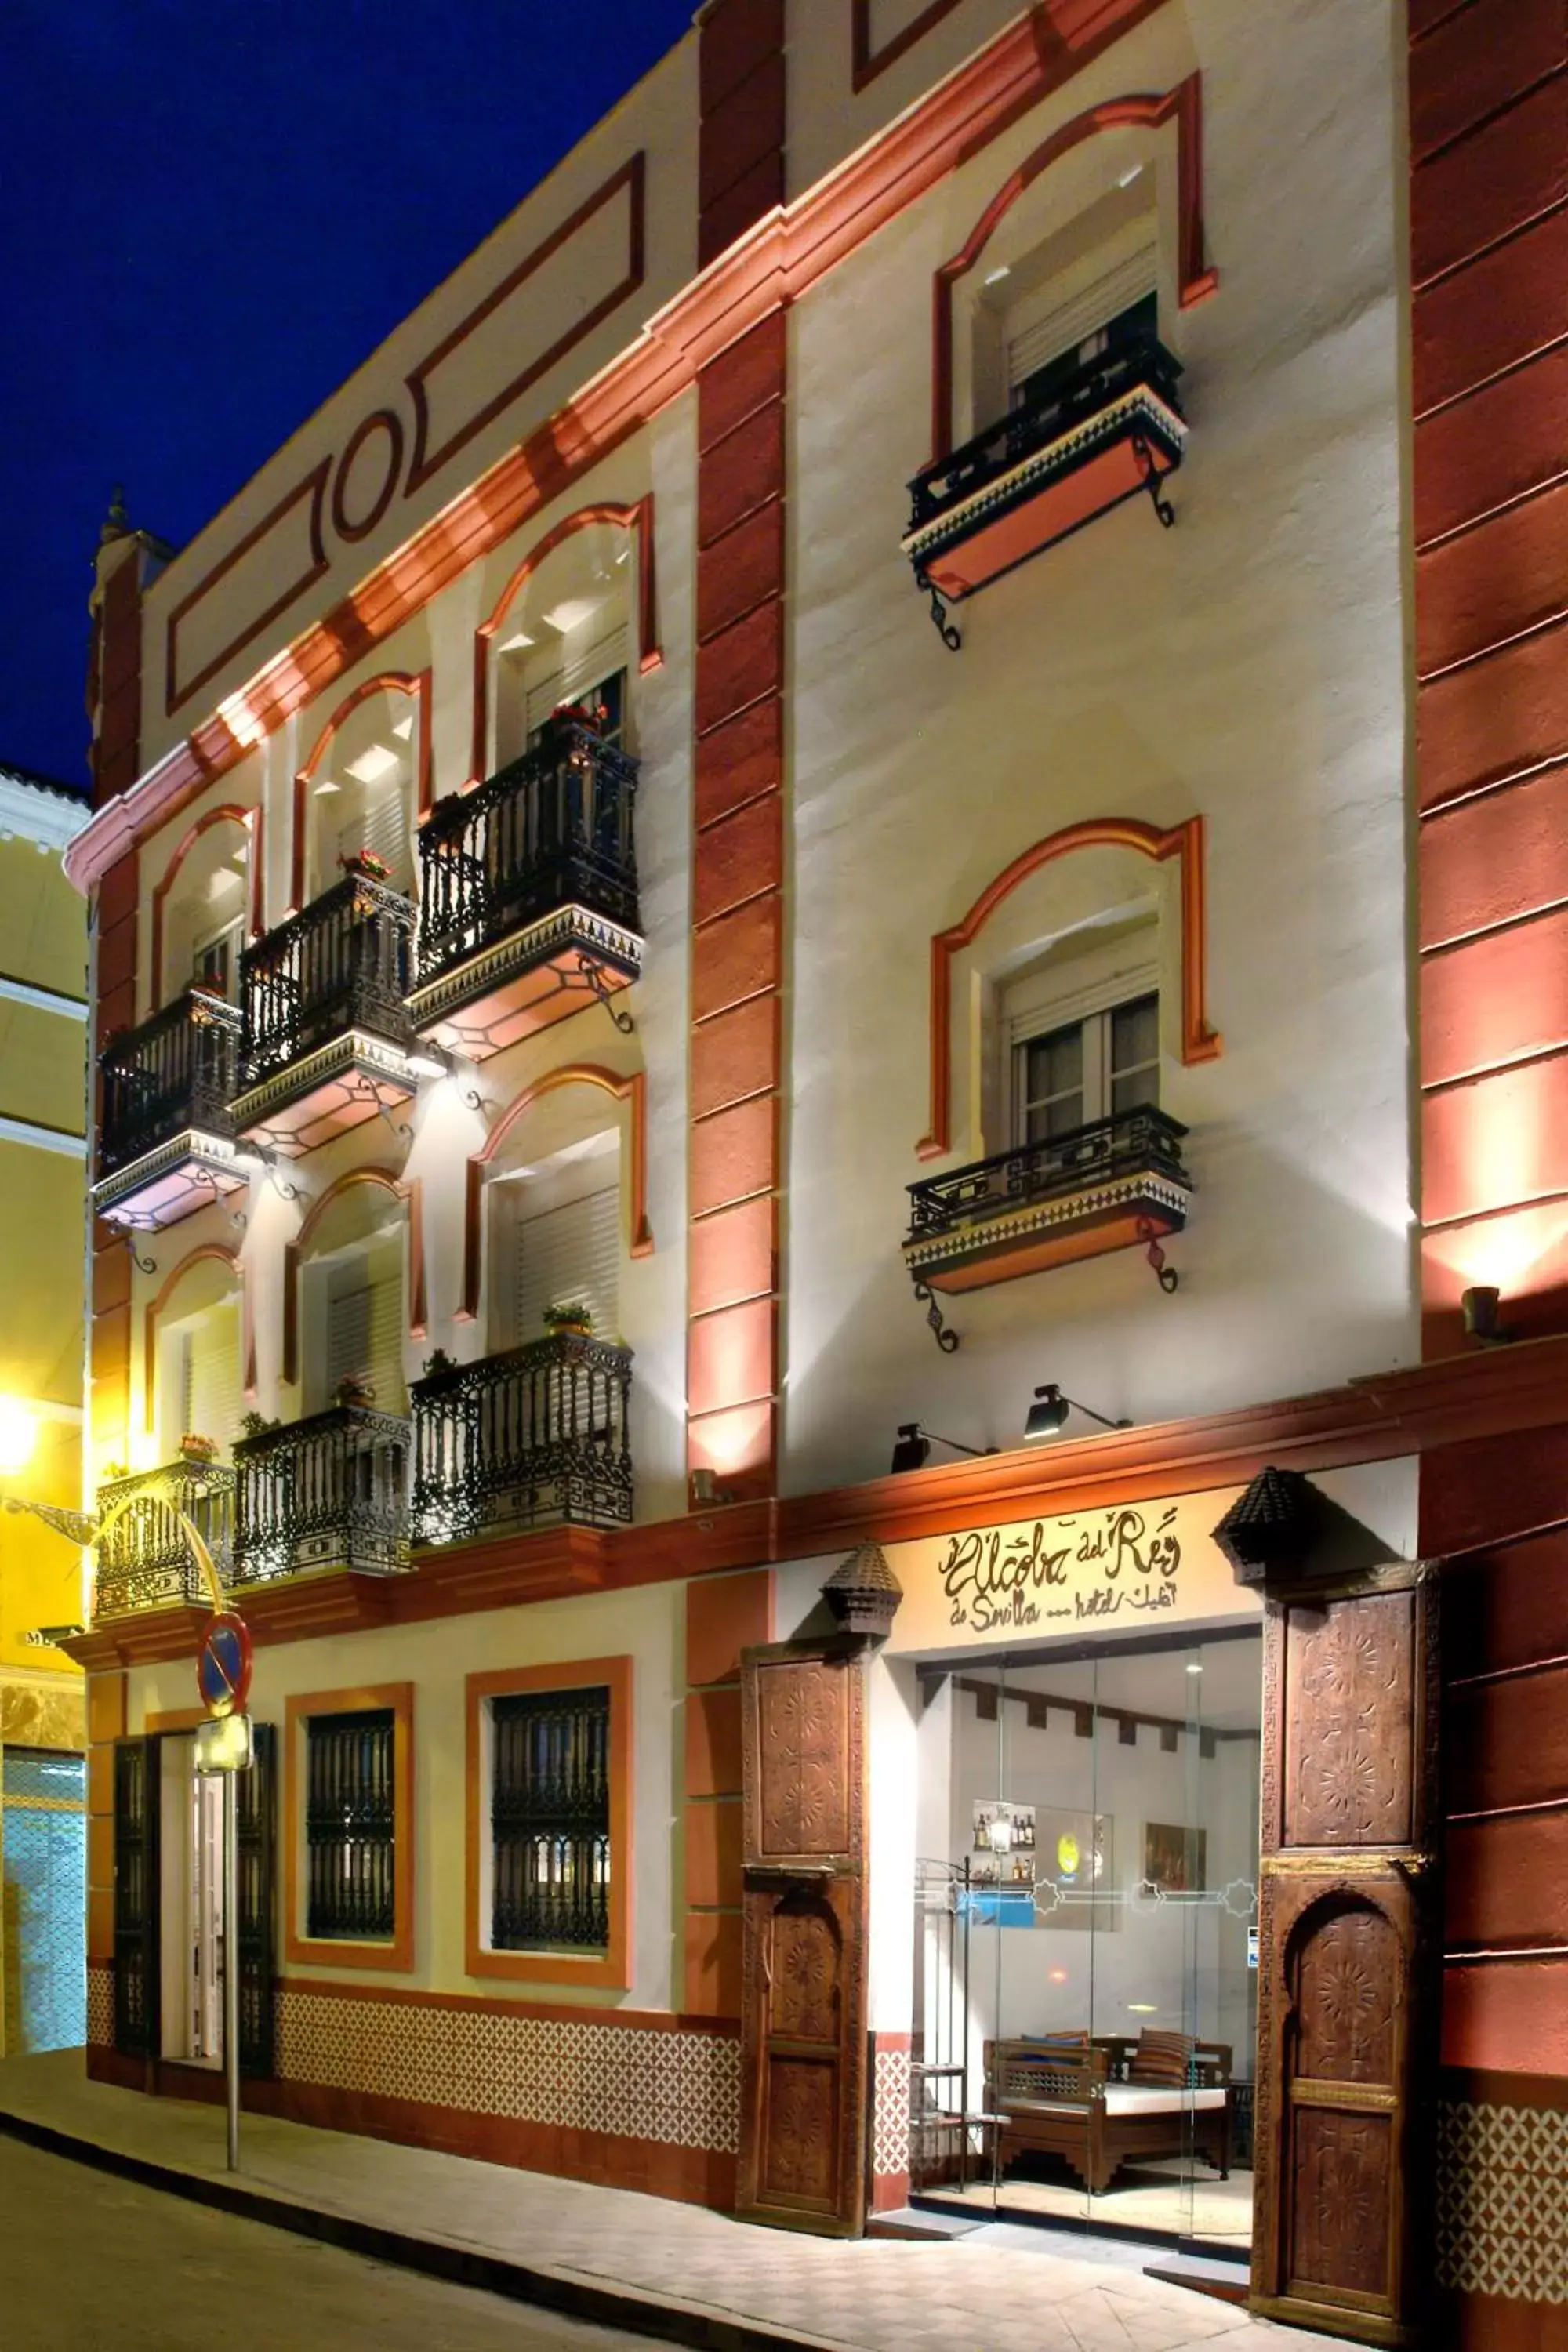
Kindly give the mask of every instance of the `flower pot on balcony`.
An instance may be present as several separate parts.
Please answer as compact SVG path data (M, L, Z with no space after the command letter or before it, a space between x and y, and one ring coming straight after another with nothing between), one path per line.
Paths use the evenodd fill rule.
M591 1311L579 1302L569 1302L546 1307L542 1318L548 1336L570 1336L591 1337L593 1328Z

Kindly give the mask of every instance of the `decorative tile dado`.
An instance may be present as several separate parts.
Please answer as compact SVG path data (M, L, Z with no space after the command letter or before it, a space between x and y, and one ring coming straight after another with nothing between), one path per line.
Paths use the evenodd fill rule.
M1568 2111L1450 2101L1442 2104L1439 2119L1436 2249L1439 2283L1460 2293L1541 2304L1568 2303Z
M87 1969L87 2041L89 2045L113 2046L113 1973L111 1966L89 1963Z
M682 2029L667 2031L510 2015L492 2011L294 1992L285 1985L279 2000L278 2074L283 2079L530 2123L721 2153L735 2152L739 2134L740 2048L734 2039Z
M889 2047L879 2039L875 2058L873 2126L873 2172L878 2178L907 2174L910 2154L910 2053L903 2042Z

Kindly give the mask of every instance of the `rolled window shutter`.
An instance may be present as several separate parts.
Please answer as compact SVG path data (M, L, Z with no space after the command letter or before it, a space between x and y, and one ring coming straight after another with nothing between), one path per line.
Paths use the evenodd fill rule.
M526 695L525 721L527 736L531 741L559 704L569 698L565 695L563 671L555 670L528 686Z
M579 1301L589 1307L595 1337L614 1341L619 1334L618 1284L620 1237L618 1187L611 1187L531 1218L521 1217L516 1229L514 1345L543 1336L543 1309L552 1304Z
M243 1372L238 1310L230 1305L215 1309L186 1335L184 1362L184 1430L213 1438L226 1450L234 1439L243 1407Z
M628 656L628 632L625 623L576 653L569 655L563 670L563 700L583 699L591 688L626 667Z
M377 1409L392 1412L401 1412L404 1400L402 1349L402 1285L390 1250L383 1250L355 1269L369 1276L332 1297L329 1303L327 1343L327 1394L331 1402L341 1381L350 1374L365 1374L374 1386Z
M1116 316L1157 289L1157 256L1153 243L1145 243L1118 261L1074 294L1054 303L1037 296L1017 304L1007 317L1008 387L1016 387L1051 361L1080 344Z
M331 1399L342 1380L350 1375L370 1371L371 1286L367 1284L351 1290L345 1289L330 1299L328 1312L327 1349L327 1390Z
M385 861L395 885L405 878L407 864L407 834L405 795L400 783L380 787L368 796L361 810L346 821L339 835L340 855L350 856L362 849L370 850Z

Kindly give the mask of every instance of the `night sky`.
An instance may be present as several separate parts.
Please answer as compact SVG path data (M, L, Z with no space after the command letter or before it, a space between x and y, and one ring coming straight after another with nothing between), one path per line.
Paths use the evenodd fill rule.
M113 484L123 480L132 521L182 545L687 28L697 0L458 0L419 7L397 0L8 0L0 104L0 255L8 311L4 389L4 519L8 541L0 622L0 759L79 784L86 782L83 691L92 554Z

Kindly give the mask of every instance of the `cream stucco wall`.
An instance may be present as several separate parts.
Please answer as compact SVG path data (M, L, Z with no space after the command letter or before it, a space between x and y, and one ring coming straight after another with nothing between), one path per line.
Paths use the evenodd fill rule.
M519 1993L530 1999L657 2011L679 2006L672 1925L680 1869L684 1593L679 1586L661 1586L261 1648L248 1707L254 1720L278 1725L280 1744L289 1697L411 1681L415 1687L415 1957L409 1973L332 1969L332 1979L420 1990ZM467 1976L465 1963L465 1678L468 1674L621 1655L634 1658L634 1859L631 1985L624 1994L582 1988L563 1967L562 1982L507 1988ZM132 1670L129 1679L128 1730L140 1733L151 1715L191 1708L196 1702L193 1666L184 1662ZM296 1969L284 1964L279 1934L282 1974L317 1977L321 1962Z

